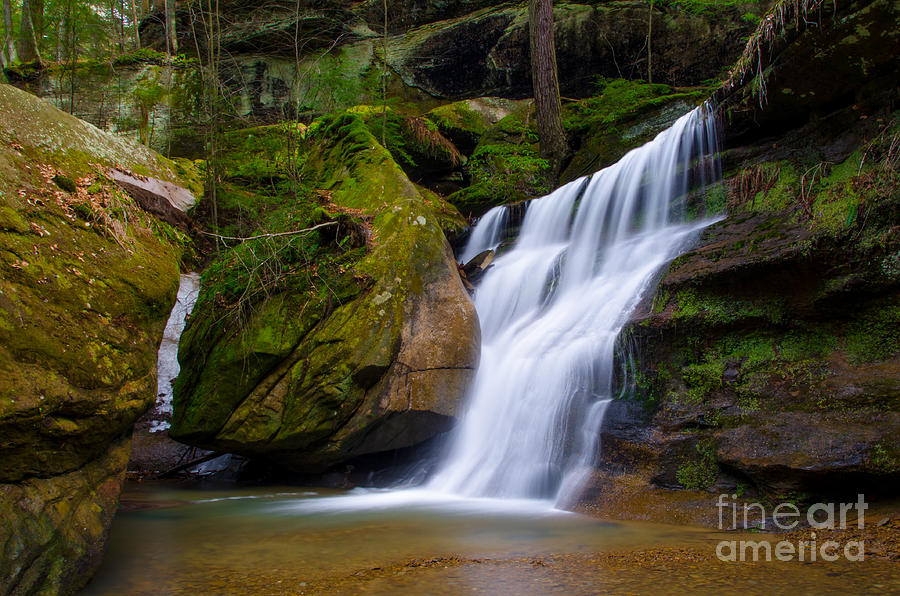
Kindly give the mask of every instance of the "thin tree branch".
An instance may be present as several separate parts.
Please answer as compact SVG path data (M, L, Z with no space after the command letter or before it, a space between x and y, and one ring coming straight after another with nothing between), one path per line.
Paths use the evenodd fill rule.
M340 222L327 222L303 229L284 232L263 234L249 237L239 237L225 236L201 230L198 231L202 234L214 237L221 240L247 241L265 238L270 238L294 235L310 232L321 228L336 225Z

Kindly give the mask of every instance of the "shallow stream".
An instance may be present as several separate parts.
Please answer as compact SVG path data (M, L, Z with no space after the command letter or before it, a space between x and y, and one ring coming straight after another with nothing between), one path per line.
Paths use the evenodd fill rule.
M453 498L420 490L395 492L312 490L291 487L209 490L188 489L162 483L129 484L112 528L103 564L84 595L157 594L595 594L599 593L654 594L685 590L689 593L796 594L857 593L900 593L900 575L895 564L878 562L825 564L773 564L722 563L714 559L715 544L724 534L700 529L642 523L612 523L553 509L549 502Z

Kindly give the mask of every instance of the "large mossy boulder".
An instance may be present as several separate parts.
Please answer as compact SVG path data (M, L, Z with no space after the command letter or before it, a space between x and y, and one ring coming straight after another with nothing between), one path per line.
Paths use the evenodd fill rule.
M316 472L358 456L413 446L449 429L479 357L479 327L474 309L460 281L453 257L435 214L441 198L421 192L374 137L359 114L345 113L315 121L307 133L301 178L313 184L323 212L353 218L363 229L364 238L338 230L338 243L326 252L327 237L304 235L293 250L306 256L294 258L284 275L253 303L232 300L216 271L266 266L259 246L248 241L224 254L204 275L204 286L183 338L179 354L182 371L176 384L172 436L189 444L266 459L298 472Z
M511 114L520 110L525 100L510 100L498 97L481 97L442 105L429 111L424 117L434 123L443 135L450 139L459 150L466 155L471 155L483 135L492 127Z
M31 95L7 85L0 85L0 246L0 463L0 581L6 594L69 593L82 586L99 563L105 537L116 508L129 450L131 425L153 401L156 391L156 352L178 285L181 233L144 212L107 174L109 166L182 185L173 165L152 152L102 132Z
M807 28L791 2L776 8L766 23L785 27L771 32L764 24L749 45L754 62L738 64L738 77L719 94L725 116L724 183L706 194L707 206L728 216L704 230L695 249L676 259L662 278L655 296L636 312L623 335L623 348L638 356L629 377L633 399L614 402L603 429L604 461L591 496L597 509L626 516L647 514L621 511L612 496L627 494L646 509L683 509L671 488L690 489L700 502L719 493L742 494L746 500L831 500L864 492L869 501L895 495L900 482L900 284L900 164L895 149L900 133L897 85L879 87L900 64L895 30L882 25L896 22L900 6L894 1L877 1L824 3L820 24ZM820 59L846 52L855 57L834 67L843 84L833 87ZM806 104L811 113L785 122L784 109L798 115ZM714 525L714 505L697 508ZM766 84L751 74L764 72Z

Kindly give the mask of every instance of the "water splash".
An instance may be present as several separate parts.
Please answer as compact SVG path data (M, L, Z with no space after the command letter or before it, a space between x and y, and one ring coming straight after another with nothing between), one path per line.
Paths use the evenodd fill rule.
M482 358L462 421L456 431L447 460L426 488L466 496L514 498L546 498L565 504L575 497L594 464L603 416L614 391L614 349L618 334L665 264L682 252L708 222L681 223L671 207L686 196L692 185L707 183L718 176L716 126L712 111L705 105L689 113L649 143L628 153L617 163L587 178L579 179L530 204L515 246L496 260L476 292L475 303L482 327ZM498 215L492 211L476 229L471 239L493 237Z

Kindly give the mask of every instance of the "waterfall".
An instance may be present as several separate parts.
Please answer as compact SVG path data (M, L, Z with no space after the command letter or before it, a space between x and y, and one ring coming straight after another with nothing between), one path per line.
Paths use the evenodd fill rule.
M495 249L503 239L503 235L508 219L508 209L505 205L493 208L484 214L473 231L459 259L462 263L466 263L484 250Z
M179 340L186 324L186 319L195 305L200 289L200 275L196 273L181 274L176 301L166 325L158 352L157 365L157 398L150 413L152 418L149 432L161 432L169 429L172 412L173 382L181 369L177 359Z
M624 156L619 162L586 178L575 181L529 204L516 245L496 259L478 287L474 299L482 328L482 358L465 409L446 460L428 484L429 489L468 496L554 499L558 504L570 501L595 463L602 417L614 391L614 351L618 334L665 264L681 253L708 222L683 223L671 205L685 198L690 187L718 176L716 126L712 108L703 106L686 115L652 141ZM470 246L483 249L495 240L502 212L495 209L485 216L473 233Z

